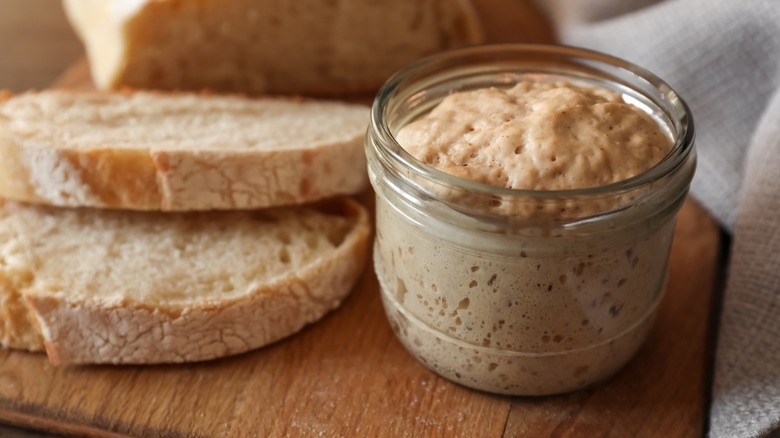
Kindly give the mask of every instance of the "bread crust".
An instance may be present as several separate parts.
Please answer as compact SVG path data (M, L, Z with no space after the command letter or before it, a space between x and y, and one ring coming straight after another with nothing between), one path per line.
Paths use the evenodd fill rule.
M129 300L119 305L108 305L95 300L82 299L73 301L64 296L51 296L32 290L22 292L27 306L41 333L49 359L54 365L98 363L123 364L148 364L202 361L241 353L267 345L295 333L337 307L355 284L364 269L370 231L368 215L365 209L353 200L337 200L336 207L355 220L355 225L329 256L316 259L302 269L269 283L258 285L246 294L228 301L207 301L186 305L151 306Z
M66 207L84 206L88 207L172 211L248 209L301 204L333 196L359 193L367 187L366 162L363 150L363 132L346 141L308 145L301 149L239 151L121 149L108 146L86 150L63 148L56 144L48 145L31 144L15 136L0 117L0 196L15 200ZM307 101L299 99L284 99L304 106Z
M107 0L63 0L69 20L85 45L96 85L102 89L115 89L125 86L155 89L184 89L195 90L205 87L232 92L238 91L254 94L303 94L312 96L372 95L392 73L407 63L439 51L481 43L485 40L482 26L470 0L440 0L391 2L378 6L383 13L377 15L373 9L376 2L332 3L319 2L320 8L313 12L326 30L313 31L307 12L273 15L280 4L272 2L259 2L229 6L220 1L202 0L186 2L163 0L135 2L130 10L112 7ZM404 39L403 35L416 31L422 3L435 12L421 28L427 29L415 39ZM254 51L252 47L262 47L268 36L246 35L259 28L274 29L274 44L263 51ZM212 25L215 19L239 30L225 36ZM409 3L419 10L406 16L393 13ZM358 18L338 23L357 7L363 12ZM321 49L294 56L310 45ZM358 52L349 52L347 47L364 45ZM396 18L392 25L385 25L389 15ZM231 8L241 8L238 20ZM387 31L377 40L376 29ZM340 29L347 29L348 35L339 35ZM199 40L201 34L209 35L207 39ZM280 27L279 21L291 21ZM286 50L273 51L276 46ZM339 67L349 65L344 71Z
M34 321L20 293L15 289L13 280L9 279L4 275L0 274L0 345L7 348L20 349L36 352L44 351L44 344Z

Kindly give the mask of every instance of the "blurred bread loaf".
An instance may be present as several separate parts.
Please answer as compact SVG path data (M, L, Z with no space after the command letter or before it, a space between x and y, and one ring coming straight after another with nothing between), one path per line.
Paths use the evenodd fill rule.
M338 195L355 193L363 189L367 181L363 143L369 112L368 107L334 102L265 98L259 99L179 93L44 91L0 98L0 197L50 205L173 211L258 208L278 205L299 204Z
M291 335L339 305L356 282L364 266L370 226L364 207L343 197L324 204L239 212L161 213L59 208L29 205L0 200L0 313L3 317L0 333L1 346L40 351L44 346L53 364L93 363L138 364L187 362L217 358L257 348Z
M128 0L63 0L66 12L86 47L94 80L99 88L112 89L123 86L159 89L211 90L250 93L325 95L371 92L376 90L392 73L405 64L435 52L482 42L482 32L476 14L467 0Z

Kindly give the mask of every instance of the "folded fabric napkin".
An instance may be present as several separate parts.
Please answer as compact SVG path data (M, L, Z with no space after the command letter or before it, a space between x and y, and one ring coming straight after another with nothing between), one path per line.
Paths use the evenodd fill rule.
M709 432L710 437L752 437L765 436L780 427L780 0L538 0L538 5L548 12L555 25L562 43L595 49L627 59L656 73L680 93L692 108L697 132L698 169L691 188L693 196L706 206L733 236L728 275L719 328Z

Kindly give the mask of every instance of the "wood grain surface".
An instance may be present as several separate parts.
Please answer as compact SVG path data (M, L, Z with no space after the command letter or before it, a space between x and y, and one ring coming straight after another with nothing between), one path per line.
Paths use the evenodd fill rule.
M693 437L702 436L706 398L709 320L714 283L718 270L719 229L709 215L694 202L688 201L680 213L671 255L669 288L648 341L635 359L615 377L592 389L559 397L527 398L496 396L470 390L437 377L415 361L394 337L384 317L376 278L369 268L342 307L295 336L260 350L226 359L191 365L133 367L97 366L55 368L41 355L0 349L0 420L43 430L94 437L140 436L179 437L307 436L590 437L662 436L667 437ZM480 0L480 12L492 41L550 41L550 27L526 4L517 0ZM87 64L81 62L66 73L58 86L89 87ZM372 206L371 193L362 198Z

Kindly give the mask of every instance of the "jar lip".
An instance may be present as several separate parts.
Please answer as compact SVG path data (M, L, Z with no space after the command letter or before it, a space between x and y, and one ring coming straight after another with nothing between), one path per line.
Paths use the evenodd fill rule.
M593 50L570 46L554 44L504 43L476 46L448 51L426 57L408 65L390 77L380 89L371 108L370 130L381 140L380 152L393 162L427 179L447 184L452 187L490 196L499 196L506 199L519 198L533 198L570 197L608 195L634 190L660 180L682 166L692 151L695 135L693 116L688 105L671 86L649 71L625 60ZM619 69L651 85L660 91L679 114L680 130L674 138L674 145L666 156L652 167L641 173L630 178L603 185L584 188L559 190L512 189L469 180L447 173L420 161L407 152L397 141L386 122L383 111L399 87L436 66L449 66L466 57L476 55L499 55L503 53L512 54L553 54L586 60Z

